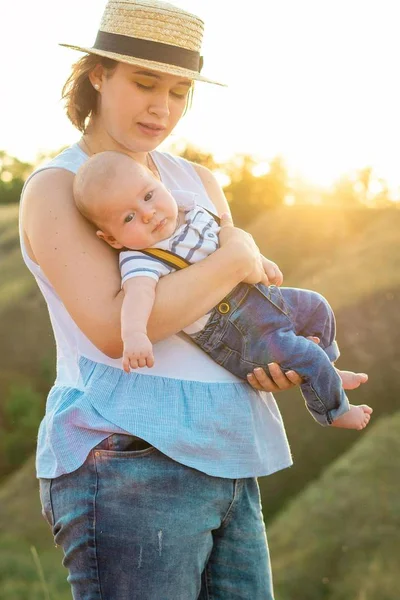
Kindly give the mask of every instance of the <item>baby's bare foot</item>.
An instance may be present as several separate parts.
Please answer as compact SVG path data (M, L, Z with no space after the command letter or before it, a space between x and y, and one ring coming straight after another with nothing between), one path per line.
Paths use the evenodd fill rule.
M336 370L340 377L342 381L343 388L348 390L352 390L358 388L362 384L368 382L368 375L363 373L356 373L349 371L342 371L336 368Z
M332 427L361 430L365 428L368 424L370 420L370 416L374 410L367 405L361 405L357 406L353 405L350 405L350 410L332 422Z

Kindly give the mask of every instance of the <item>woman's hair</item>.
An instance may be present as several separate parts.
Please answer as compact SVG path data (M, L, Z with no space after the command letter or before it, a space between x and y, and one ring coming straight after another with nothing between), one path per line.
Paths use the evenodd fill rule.
M87 54L73 64L71 73L64 85L62 91L62 98L65 102L66 113L69 119L72 123L79 131L84 132L86 128L88 119L92 114L96 114L98 94L89 79L89 74L97 64L101 64L104 68L106 72L106 76L111 77L114 71L117 66L118 62L112 59L92 54ZM191 108L193 99L194 83L193 81L187 99L184 114Z
M65 102L65 106L68 117L72 123L79 131L84 132L87 124L87 120L91 115L96 113L97 103L97 93L89 79L89 74L97 64L101 64L105 69L109 77L115 69L118 63L112 59L91 54L87 54L73 64L71 73L62 90L62 98Z

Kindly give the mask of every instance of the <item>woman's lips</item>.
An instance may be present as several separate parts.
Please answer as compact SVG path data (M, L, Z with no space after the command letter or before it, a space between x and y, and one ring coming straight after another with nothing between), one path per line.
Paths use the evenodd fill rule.
M141 132L145 133L147 136L154 137L161 136L159 135L163 134L166 128L165 127L148 124L143 123L139 123L137 124Z

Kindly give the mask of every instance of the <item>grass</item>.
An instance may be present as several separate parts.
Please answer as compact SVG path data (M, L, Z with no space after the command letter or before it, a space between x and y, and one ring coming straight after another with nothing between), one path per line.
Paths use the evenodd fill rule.
M400 210L380 210L354 209L342 211L326 207L294 207L289 209L282 209L262 215L250 230L259 245L261 252L278 263L286 276L284 285L313 289L325 295L336 310L355 305L378 290L382 292L400 287L400 254L398 250L398 232L400 228Z
M400 515L400 466L397 458L400 453L400 439L398 433L400 425L400 412L380 420L356 445L333 463L318 480L309 485L273 522L269 529L269 536L277 600L399 600L400 572L398 566Z
M33 459L29 459L23 467L9 478L0 489L0 600L49 600L70 600L71 596L66 580L67 572L62 566L62 548L55 548L49 526L41 516L41 511L38 490L38 483L35 477Z
M400 211L339 210L295 207L263 214L250 230L265 255L277 261L285 274L285 284L315 289L325 294L336 311L342 357L338 366L369 372L371 382L350 396L355 403L367 402L374 406L373 427L361 433L321 428L315 424L305 409L298 390L277 394L296 466L260 480L265 515L271 522L270 538L279 600L398 600L390 591L400 587L396 570L397 552L393 531L398 525L398 475L394 458L398 452L396 434L400 418L388 416L398 409L398 389L400 382L400 350L397 333L400 328L400 257L397 249L400 224ZM3 290L0 294L0 398L5 398L9 385L18 380L41 391L44 398L50 384L43 377L43 363L54 369L54 343L46 307L33 279L21 259L17 236L17 206L0 207L0 275ZM65 570L61 565L62 552L53 545L49 528L40 515L37 484L31 459L0 487L0 600L44 600L43 578L51 600L70 599ZM32 553L32 546L37 550L37 560Z

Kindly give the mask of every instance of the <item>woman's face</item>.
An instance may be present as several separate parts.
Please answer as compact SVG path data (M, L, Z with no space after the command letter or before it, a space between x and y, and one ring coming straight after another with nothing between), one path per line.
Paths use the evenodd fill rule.
M147 152L157 147L172 131L180 119L185 109L188 94L192 84L191 80L180 77L164 74L141 67L118 63L114 71L107 75L106 71L99 65L92 74L91 79L100 85L98 110L94 121L95 129L101 136L103 141L111 142L118 147L130 153Z

